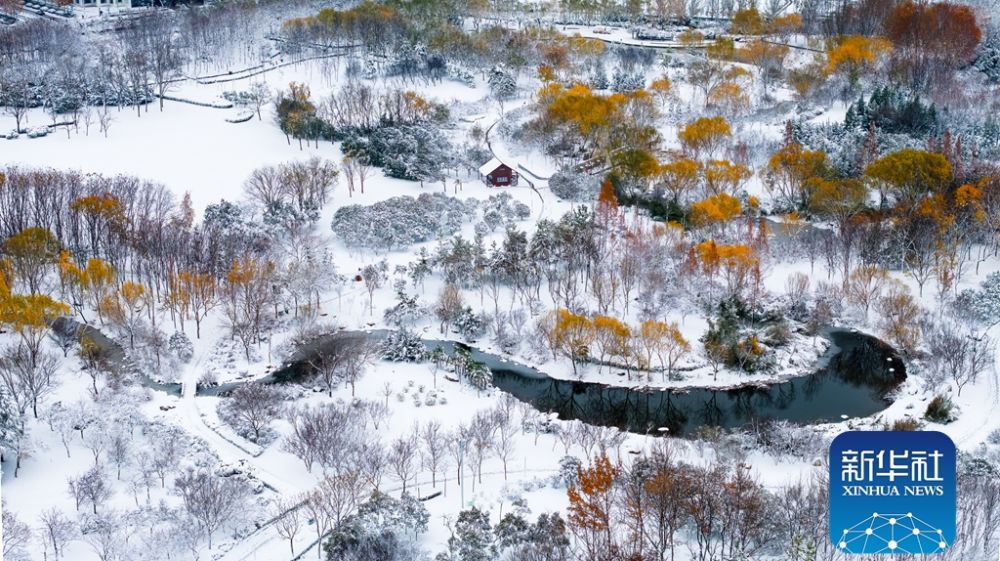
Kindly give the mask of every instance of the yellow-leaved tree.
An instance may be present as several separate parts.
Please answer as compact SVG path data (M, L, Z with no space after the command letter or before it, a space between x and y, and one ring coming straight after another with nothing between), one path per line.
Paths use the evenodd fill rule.
M702 117L686 125L678 131L678 137L684 150L695 159L703 157L714 158L718 152L732 136L730 124L721 116L714 117Z
M884 207L888 195L892 195L899 201L910 204L926 195L940 192L947 187L952 177L951 165L942 154L910 148L904 148L879 158L865 167L865 176L880 192L880 207Z
M590 347L594 340L595 330L593 322L584 315L576 314L564 309L560 309L553 312L555 316L554 320L551 324L551 333L549 340L554 352L571 360L574 375L578 374L577 363L588 358L590 351Z
M881 56L890 52L893 47L889 41L880 37L867 37L858 35L836 37L828 42L826 72L831 75L837 74L843 75L852 89L856 86L863 71L873 69Z
M29 355L31 368L36 366L42 343L50 328L51 323L56 319L69 313L70 309L67 305L43 294L8 294L0 299L0 322L19 335Z

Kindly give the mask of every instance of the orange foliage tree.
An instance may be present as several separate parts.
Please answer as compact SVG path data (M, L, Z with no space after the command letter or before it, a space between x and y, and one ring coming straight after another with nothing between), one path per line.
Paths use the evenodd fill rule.
M895 5L885 23L886 34L894 45L893 58L902 75L907 76L912 87L921 87L937 76L950 75L952 71L970 62L975 58L982 34L974 12L970 6L945 2L917 2L906 0Z
M692 225L696 227L703 227L720 231L725 229L725 225L731 220L740 215L742 208L740 201L727 193L721 193L692 204L689 218Z
M603 554L615 549L614 530L615 481L621 470L620 464L612 464L604 451L595 458L592 466L587 468L578 468L577 481L567 489L569 504L567 511L567 520L570 528L584 546L588 559L598 559Z
M10 295L0 298L0 323L18 334L28 351L32 368L36 365L41 345L50 328L51 321L70 312L69 306L44 294Z

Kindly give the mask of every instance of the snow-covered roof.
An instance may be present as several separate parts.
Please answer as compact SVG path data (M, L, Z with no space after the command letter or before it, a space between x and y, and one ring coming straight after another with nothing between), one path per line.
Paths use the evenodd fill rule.
M482 175L486 175L490 173L503 164L498 158L494 157L489 161L481 166L480 165L479 172Z

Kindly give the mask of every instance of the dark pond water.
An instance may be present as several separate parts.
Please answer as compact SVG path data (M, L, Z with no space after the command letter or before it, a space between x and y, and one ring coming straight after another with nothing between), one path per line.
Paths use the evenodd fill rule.
M538 370L468 347L474 359L484 362L492 369L495 386L542 411L557 413L561 419L578 419L589 424L616 427L637 433L658 432L665 427L672 435L685 435L703 426L734 427L745 426L756 420L775 419L803 424L839 421L843 416L864 417L880 412L889 404L888 393L905 379L905 365L893 349L876 338L864 334L843 330L834 330L826 334L833 344L819 362L814 373L765 387L747 386L731 389L706 389L702 388L657 390L611 387L604 384L555 379ZM276 372L272 379L280 382L300 378L307 370L306 359L319 350L334 352L339 338L360 334L344 333L321 339L299 350L292 365ZM440 346L450 353L458 343L425 340L429 348ZM369 334L376 338L386 335L383 330Z
M162 383L151 378L144 372L129 365L123 348L116 342L95 327L63 317L55 320L52 324L53 330L82 340L86 339L92 342L99 349L110 368L131 370L137 373L141 384L146 387L173 395L181 396L181 383Z
M833 344L820 360L814 373L768 386L746 386L728 389L708 389L702 388L655 390L613 387L604 384L555 379L540 371L461 344L448 341L424 340L428 348L439 346L450 353L459 345L469 350L473 358L491 367L495 386L542 411L556 413L562 419L577 419L592 425L611 426L638 433L667 431L673 435L689 434L701 427L714 426L728 428L745 426L757 420L785 420L802 424L838 421L843 417L864 417L880 412L890 403L886 396L905 379L905 364L892 348L876 338L852 331L832 330L826 335ZM298 348L289 365L260 380L271 383L299 381L310 372L309 361L321 352L334 352L344 340L354 337L383 338L388 331L377 330L370 333L342 332L324 337ZM60 318L52 329L73 331L79 337L87 337L101 348L113 368L128 368L122 348L96 328ZM180 384L156 382L139 372L141 383L146 387L176 395L180 394ZM243 382L198 389L198 395L225 395Z

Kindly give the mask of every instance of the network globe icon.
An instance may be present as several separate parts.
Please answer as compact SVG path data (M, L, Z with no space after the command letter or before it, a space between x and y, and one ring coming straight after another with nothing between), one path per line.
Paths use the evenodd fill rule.
M948 546L943 530L928 523L912 513L894 514L885 514L874 512L868 517L849 527L844 529L837 545L838 549L846 553L859 554L929 554L943 552Z

